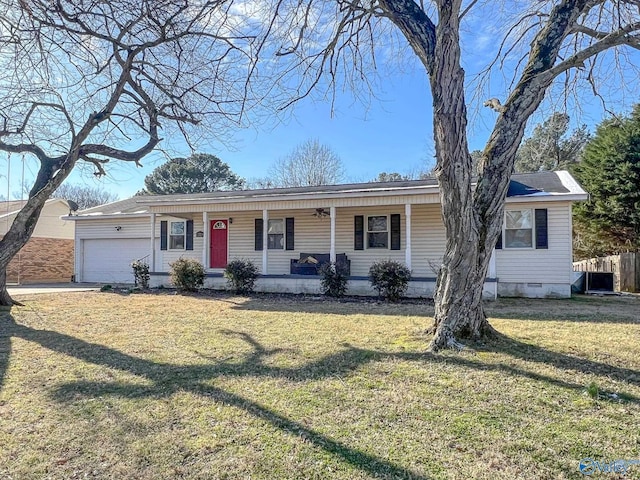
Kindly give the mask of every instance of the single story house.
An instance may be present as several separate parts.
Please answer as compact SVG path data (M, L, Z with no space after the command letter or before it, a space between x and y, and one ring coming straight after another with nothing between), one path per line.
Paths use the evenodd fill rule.
M428 297L433 295L437 273L445 248L445 233L441 215L439 188L434 179L412 181L364 183L310 187L213 192L209 193L159 196L140 196L86 210L65 218L76 221L75 275L78 282L134 282L130 263L140 258L150 265L152 286L169 285L170 264L182 256L197 259L207 268L206 287L224 288L223 270L229 260L239 258L252 260L262 272L256 286L257 291L312 293L319 292L320 279L313 270L303 264L308 257L347 261L350 269L349 292L353 294L374 294L366 277L373 261L391 259L407 264L413 275L408 295ZM567 171L513 175L506 204L503 234L492 257L485 287L485 296L569 297L572 278L572 202L586 200L588 196Z
M67 201L60 199L51 199L46 201L31 237L25 245L11 261L7 269L7 282L11 284L24 284L62 282L71 282L74 271L74 232L75 222L63 219L71 212ZM4 236L11 226L16 216L26 201L6 201L0 203L0 236Z

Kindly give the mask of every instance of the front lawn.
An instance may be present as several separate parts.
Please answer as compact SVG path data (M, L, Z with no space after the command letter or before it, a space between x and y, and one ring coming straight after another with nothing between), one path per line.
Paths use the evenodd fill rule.
M487 305L493 324L504 336L463 353L425 354L433 306L412 304L340 303L320 299L216 296L210 298L164 294L71 293L20 297L27 305L0 314L0 479L112 478L117 479L215 479L219 478L326 479L390 478L449 479L583 478L577 466L587 456L601 462L640 459L640 297L580 298L569 300L503 300ZM630 466L626 478L640 478L640 465Z

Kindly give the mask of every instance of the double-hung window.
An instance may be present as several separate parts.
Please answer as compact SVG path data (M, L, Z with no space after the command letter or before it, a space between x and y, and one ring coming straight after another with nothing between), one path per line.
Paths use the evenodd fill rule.
M185 221L170 221L169 244L169 250L185 250L185 236L186 234Z
M386 216L371 216L367 217L367 248L388 248L389 244L389 238L388 217Z
M527 209L521 210L506 210L505 215L504 248L533 248L533 219L532 210Z
M268 249L284 249L284 219L269 219L268 224L267 235Z

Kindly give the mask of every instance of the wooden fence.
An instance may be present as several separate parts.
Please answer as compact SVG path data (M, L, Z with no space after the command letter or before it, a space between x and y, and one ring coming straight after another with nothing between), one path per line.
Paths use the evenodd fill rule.
M636 292L640 292L640 253L622 253L622 254L604 257L593 258L577 262L573 262L573 271L593 272L613 273L614 281L614 291Z

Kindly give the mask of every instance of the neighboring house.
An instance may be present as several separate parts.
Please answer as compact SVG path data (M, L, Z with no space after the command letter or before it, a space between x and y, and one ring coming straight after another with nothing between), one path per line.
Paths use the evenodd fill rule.
M310 271L296 261L309 256L348 260L350 264L349 292L355 294L373 294L366 277L372 262L381 259L393 259L407 264L413 272L409 295L432 297L437 273L445 248L445 233L441 215L438 184L432 179L413 181L221 192L187 195L141 196L86 210L68 218L76 221L76 279L81 282L134 282L130 262L140 258L150 265L152 286L169 285L170 264L181 256L196 259L205 265L207 273L206 286L222 289L226 281L221 274L228 261L236 258L251 259L262 272L256 290L282 292L319 292L319 277L299 274ZM485 296L570 297L572 263L571 202L586 200L587 195L566 171L513 175L506 204L504 231L491 261L485 287Z
M15 284L66 282L72 281L74 266L74 232L75 222L60 218L69 214L70 208L66 201L61 199L49 199L44 205L34 231L28 242L11 261L7 269L7 282ZM0 236L4 236L10 227L16 216L26 201L0 202Z

